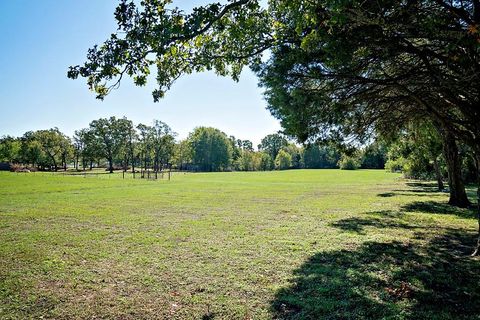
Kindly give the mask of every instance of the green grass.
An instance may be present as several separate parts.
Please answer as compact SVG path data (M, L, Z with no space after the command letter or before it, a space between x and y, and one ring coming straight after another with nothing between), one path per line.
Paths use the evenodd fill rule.
M367 319L376 318L399 319L478 319L480 312L480 260L468 257L474 244L476 223L473 211L446 206L449 195L435 191L431 184L402 180L399 175L372 170L345 171L333 170L297 170L279 172L174 174L171 181L123 180L119 174L84 177L36 173L24 174L0 173L0 319L44 318L67 319L103 318L108 319Z

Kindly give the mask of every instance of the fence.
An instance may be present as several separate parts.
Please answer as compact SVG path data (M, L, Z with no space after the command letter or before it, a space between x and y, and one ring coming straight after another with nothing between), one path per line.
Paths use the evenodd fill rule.
M157 180L165 180L170 181L175 171L170 171L172 170L165 171L143 170L133 172L129 171L114 171L112 174L107 171L96 169L98 170L72 171L43 172L40 174L44 174L52 176L76 176L86 178L109 179L134 179Z

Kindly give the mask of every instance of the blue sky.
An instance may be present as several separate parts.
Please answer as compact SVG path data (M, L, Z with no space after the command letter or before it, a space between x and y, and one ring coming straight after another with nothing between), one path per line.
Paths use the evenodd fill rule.
M244 71L239 83L208 73L189 75L180 79L159 103L153 103L151 93L152 83L147 87L135 87L129 79L103 101L96 100L94 95L88 89L83 79L71 80L66 77L68 66L84 62L87 48L104 41L116 29L113 14L118 0L72 0L68 1L48 0L8 0L0 2L0 115L0 135L21 136L25 131L57 127L70 136L75 130L87 126L90 121L101 117L124 116L138 123L150 124L154 118L167 122L184 139L195 126L213 126L239 138L252 140L256 145L264 135L280 130L280 125L267 110L255 77L248 69ZM206 2L198 0L178 1L174 4L186 9Z

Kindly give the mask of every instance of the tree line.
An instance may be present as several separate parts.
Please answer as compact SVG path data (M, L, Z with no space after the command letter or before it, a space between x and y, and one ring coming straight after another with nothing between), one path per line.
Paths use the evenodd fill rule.
M60 169L91 170L95 167L104 167L111 172L115 170L131 171L148 169L158 173L165 168L190 171L259 171L295 169L328 169L339 168L349 170L360 168L375 169L386 169L393 172L401 172L408 178L436 180L441 191L445 188L444 181L456 180L467 183L474 182L476 169L472 150L467 145L459 144L457 154L460 170L454 171L459 176L451 179L445 155L447 151L440 136L432 125L412 126L389 137L380 137L369 144L353 150L346 150L335 144L307 144L299 146L280 133L269 134L263 138L255 150L252 141L239 139L214 128L208 127L196 127L186 139L177 141L175 132L164 122L155 119L151 125L142 124L134 125L132 121L125 118L110 117L92 121L88 127L75 131L73 137L69 137L56 128L27 132L20 137L5 136L0 139L0 161L19 165L32 169L56 171Z
M69 137L57 128L27 132L20 137L5 136L0 139L0 162L6 162L33 169L53 171L70 168L77 170L91 170L95 167L104 167L110 172L117 170L151 170L157 173L165 168L194 171L261 171L305 168L309 169L334 168L355 169L359 167L370 168L383 168L386 160L386 148L379 144L373 144L366 148L355 159L355 165L350 167L343 165L346 157L336 146L315 144L299 146L280 133L269 134L263 138L255 150L252 141L239 139L215 128L207 127L196 127L186 139L177 141L175 132L164 122L155 119L151 125L140 124L136 125L126 118L109 117L92 121L87 128L76 130L73 137Z

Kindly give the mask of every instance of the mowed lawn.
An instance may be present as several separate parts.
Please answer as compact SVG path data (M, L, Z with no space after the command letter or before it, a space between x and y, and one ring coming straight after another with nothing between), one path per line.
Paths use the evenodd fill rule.
M342 171L338 170L294 170L277 172L174 174L171 181L123 180L120 175L92 177L69 176L35 173L24 174L0 173L0 319L211 319L480 319L480 259L468 257L475 242L476 224L474 212L447 206L448 194L435 191L434 184L404 180L399 175L377 170Z

